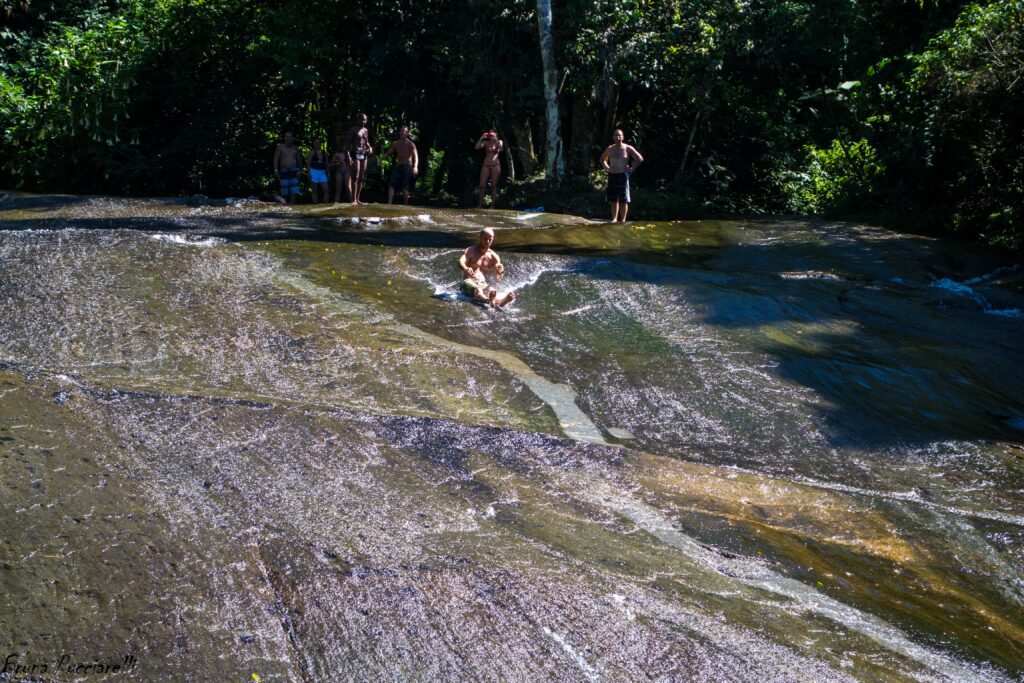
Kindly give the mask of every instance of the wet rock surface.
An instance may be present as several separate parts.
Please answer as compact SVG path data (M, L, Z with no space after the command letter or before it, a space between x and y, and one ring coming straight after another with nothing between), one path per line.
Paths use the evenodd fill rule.
M0 203L0 520L0 653L23 665L46 662L48 680L84 679L54 667L63 653L110 663L134 655L137 680L409 680L1013 680L1024 671L1024 514L1019 293L998 286L1015 272L997 253L953 260L951 246L860 227L773 221L603 225L537 215L369 207L290 210L260 204L12 196ZM504 313L430 298L458 282L452 263L475 229L498 225L497 244L520 299Z

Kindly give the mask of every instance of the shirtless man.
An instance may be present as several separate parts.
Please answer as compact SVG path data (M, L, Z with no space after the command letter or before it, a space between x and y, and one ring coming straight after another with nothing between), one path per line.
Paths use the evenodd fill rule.
M342 188L344 188L346 193L346 199L350 204L352 201L352 188L350 168L352 160L345 144L345 139L340 135L335 139L338 146L332 158L330 165L335 168L335 192L334 203L340 203L341 199Z
M367 125L368 119L367 114L361 113L357 115L358 123L350 129L346 144L346 148L352 160L351 164L352 184L352 204L362 204L360 197L365 174L368 156L372 155L373 149L369 141Z
M500 155L504 146L502 140L498 139L495 131L491 129L482 134L475 145L475 149L485 149L485 155L481 169L479 183L479 198L477 208L482 208L488 178L491 182L491 207L495 208L497 187L501 174Z
M624 143L624 135L621 129L616 129L613 133L613 144L607 147L600 157L600 164L609 172L606 196L612 212L612 222L618 221L621 207L621 222L626 222L630 199L629 177L643 161L642 157L634 147Z
M465 279L460 283L459 288L464 295L473 297L477 301L489 303L498 309L515 300L516 296L512 290L500 296L497 289L488 285L486 275L492 275L497 281L504 274L504 268L497 253L490 249L494 239L494 230L487 228L480 231L476 244L465 249L458 264Z
M299 174L303 164L303 158L300 150L294 145L294 135L290 132L284 132L284 142L277 145L273 162L274 172L280 183L281 195L289 204L295 202L299 196Z
M399 138L393 141L380 157L382 161L392 154L396 155L396 163L392 169L389 182L388 193L388 204L392 204L395 191L400 190L403 195L404 203L408 205L410 188L414 177L418 175L418 155L416 146L409 138L409 130L407 126L402 126L399 131Z

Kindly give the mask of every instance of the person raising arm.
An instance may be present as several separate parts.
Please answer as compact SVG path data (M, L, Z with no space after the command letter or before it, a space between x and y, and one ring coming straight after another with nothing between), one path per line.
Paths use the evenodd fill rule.
M496 207L497 186L501 176L500 155L504 147L503 141L498 138L495 130L491 129L483 133L476 143L474 148L486 150L480 173L479 184L479 198L477 208L482 208L488 179L491 184L491 209Z

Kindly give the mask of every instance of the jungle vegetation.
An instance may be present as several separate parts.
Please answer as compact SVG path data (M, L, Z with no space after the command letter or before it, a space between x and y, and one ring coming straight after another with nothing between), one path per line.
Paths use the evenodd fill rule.
M247 196L271 187L271 154L284 129L292 130L305 146L317 134L333 142L362 110L369 114L375 144L390 139L398 123L409 123L425 163L416 194L426 201L468 203L480 162L472 144L483 129L495 125L508 146L506 173L570 197L591 192L603 182L596 161L617 126L647 157L637 181L636 217L678 218L727 213L809 214L875 220L898 227L1022 248L1024 231L1024 0L445 0L322 0L314 4L279 0L0 0L0 188L94 194Z

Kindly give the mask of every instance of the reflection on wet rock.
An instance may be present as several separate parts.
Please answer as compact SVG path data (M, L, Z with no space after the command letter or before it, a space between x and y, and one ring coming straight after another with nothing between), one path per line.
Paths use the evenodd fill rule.
M137 200L11 195L0 201L0 511L7 530L0 547L0 643L23 664L68 651L108 661L133 655L139 680L352 680L1013 680L1024 668L1024 462L1019 449L1024 400L1020 316L992 312L1024 309L1012 266L998 255L860 226L770 220L603 224L534 212L477 212L382 206L287 208L247 201ZM518 300L502 311L430 296L456 289L456 256L483 226L498 227L496 242Z

